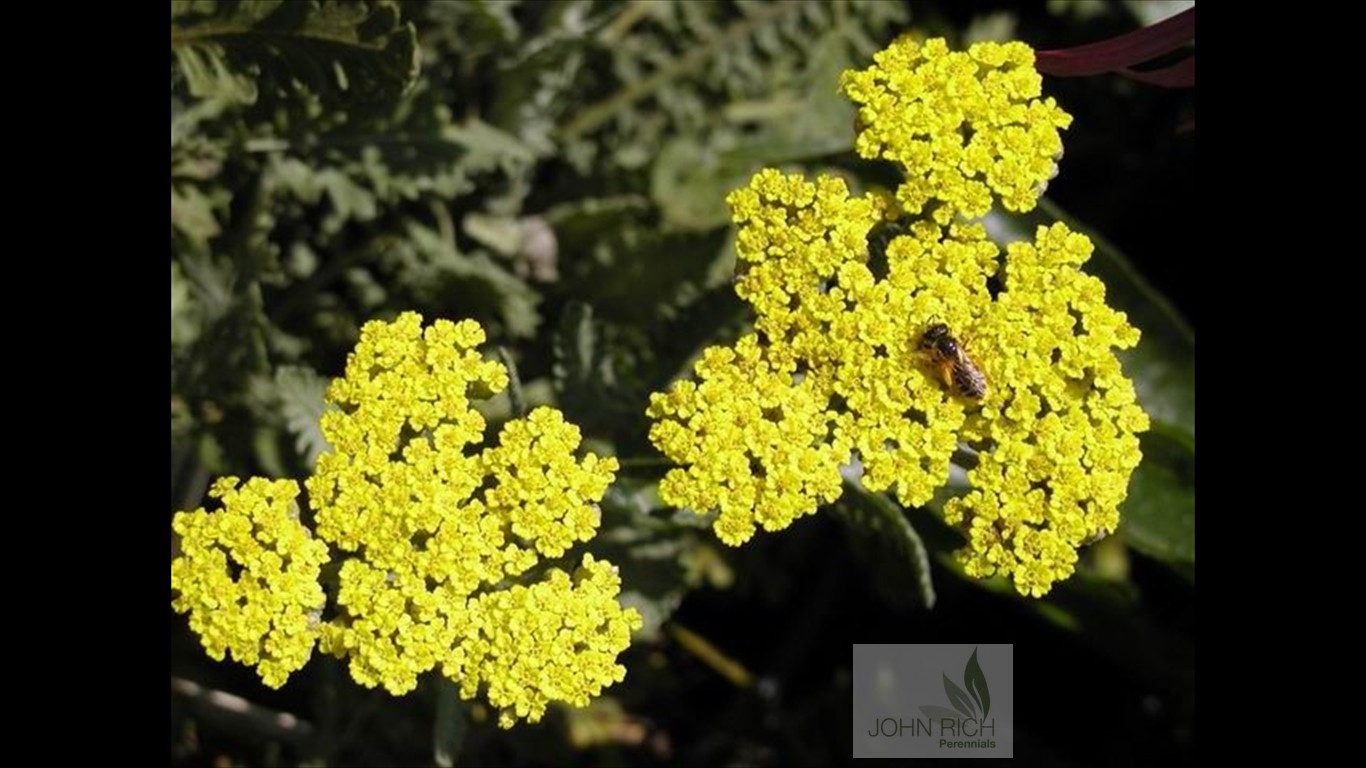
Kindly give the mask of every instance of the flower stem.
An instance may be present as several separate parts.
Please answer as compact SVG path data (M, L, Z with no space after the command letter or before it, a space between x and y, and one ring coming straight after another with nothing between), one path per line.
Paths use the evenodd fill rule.
M513 413L516 418L523 418L527 412L527 407L516 365L509 351L501 345L498 349L498 356L506 368L509 380L508 393Z
M669 635L685 649L719 674L740 688L750 688L753 683L753 675L743 665L727 656L704 637L675 622L669 625L667 629Z

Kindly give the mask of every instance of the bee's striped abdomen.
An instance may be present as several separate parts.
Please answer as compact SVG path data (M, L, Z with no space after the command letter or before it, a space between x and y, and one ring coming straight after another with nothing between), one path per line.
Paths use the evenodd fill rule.
M986 395L987 383L985 377L979 369L964 356L961 356L952 369L953 387L959 395L967 398L980 399Z

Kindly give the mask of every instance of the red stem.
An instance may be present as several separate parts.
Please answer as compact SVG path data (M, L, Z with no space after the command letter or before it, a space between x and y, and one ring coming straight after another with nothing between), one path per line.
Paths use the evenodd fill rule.
M1119 73L1136 81L1158 86L1175 88L1195 86L1195 56L1193 55L1183 60L1166 67L1153 70L1139 71L1127 67L1119 70Z
M1156 24L1106 40L1064 49L1039 51L1036 56L1036 66L1041 73L1059 76L1086 76L1121 70L1172 51L1193 40L1195 36L1195 9L1192 8Z

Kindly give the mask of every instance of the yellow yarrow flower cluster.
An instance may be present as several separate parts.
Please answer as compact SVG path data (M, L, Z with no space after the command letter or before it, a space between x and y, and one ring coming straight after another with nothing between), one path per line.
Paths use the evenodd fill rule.
M814 378L794 383L792 361L783 364L767 359L756 337L750 334L733 348L715 347L708 349L694 369L702 383L680 382L670 392L653 396L649 415L657 419L650 432L654 445L685 468L671 471L660 484L660 495L674 505L721 512L713 529L726 544L737 545L751 538L757 525L771 532L787 528L796 517L813 513L818 505L837 499L842 490L838 466L847 459L848 450L837 431L838 418L827 410L828 397L816 387Z
M202 509L175 514L171 527L180 537L180 554L171 565L171 586L178 594L171 604L176 611L189 614L189 622L212 659L223 660L228 652L240 663L255 666L266 685L277 687L308 661L319 632L319 617L326 598L318 581L321 565L329 559L326 545L313 537L299 520L296 499L300 489L295 482L252 478L240 487L239 478L225 477L215 482L208 495L221 500L223 509L212 514Z
M550 701L561 701L574 706L584 706L606 686L624 679L625 668L615 662L619 654L629 643L631 632L640 626L639 614L633 610L622 611L617 599L621 584L616 567L587 553L573 576L560 569L551 569L544 580L528 586L521 585L481 595L469 603L469 622L472 629L445 663L444 674L461 682L462 696L473 697L481 684L486 684L488 701L501 710L500 723L507 728L518 718L538 721Z
M1034 51L1022 42L974 44L967 52L951 51L940 37L919 43L905 36L875 55L872 68L844 73L842 89L858 106L861 125L855 148L863 158L896 161L907 177L897 190L897 200L909 214L919 214L933 200L940 204L933 212L939 223L947 223L955 213L972 218L987 214L995 194L1007 209L1018 211L1033 209L1047 181L1054 175L1063 150L1059 130L1068 126L1072 119L1050 98L1041 98L1042 79L1034 67Z
M307 489L318 512L319 535L361 555L342 566L339 602L347 621L327 630L326 649L349 658L353 677L365 685L381 685L398 695L414 688L419 675L441 664L462 674L452 679L480 679L480 670L458 661L467 655L460 645L479 631L470 603L476 593L527 573L544 558L560 557L574 543L589 540L598 528L596 506L618 467L614 458L575 460L581 433L555 409L541 408L504 426L497 445L473 455L465 447L482 440L485 423L470 405L470 398L503 389L508 379L501 364L483 360L475 349L485 338L473 321L456 324L439 320L424 330L419 317L409 312L392 324L368 324L342 378L329 389L328 400L341 408L324 415L322 429L335 451L322 455Z
M474 451L484 441L485 419L471 404L506 387L506 369L478 355L485 336L477 323L439 320L424 328L420 315L406 312L393 322L368 322L347 364L346 375L330 386L321 427L333 450L321 456L307 486L319 536L340 553L336 618L313 628L299 666L317 638L324 650L347 660L355 681L401 694L416 688L418 675L438 667L472 698L483 687L506 727L519 718L538 720L552 700L581 705L626 672L616 661L642 618L616 601L621 586L613 565L584 556L579 578L545 562L594 537L601 520L596 505L613 479L617 464L614 458L578 457L581 432L555 409L540 408L503 426L495 445ZM536 675L526 664L549 659Z
M757 524L774 531L840 496L839 467L857 462L868 490L891 490L905 505L923 505L948 481L951 457L962 447L978 454L968 494L947 504L944 515L969 538L959 557L972 576L1006 575L1022 593L1039 596L1073 571L1078 546L1115 528L1130 474L1140 459L1136 434L1148 426L1114 351L1136 345L1139 333L1104 303L1104 284L1078 270L1092 251L1089 240L1059 224L1039 230L1035 244L1012 244L1003 257L981 225L942 214L982 215L995 191L1009 207L1032 208L1038 194L1026 194L1023 175L1006 184L1003 166L975 181L961 157L949 164L966 172L954 178L946 169L909 176L894 200L878 194L852 196L842 180L763 171L729 197L737 226L738 294L755 309L755 332L733 347L708 349L694 370L700 382L681 382L650 400L651 440L678 466L660 484L661 498L671 504L720 513L713 527L722 540L735 546L751 537ZM1040 133L1027 158L1053 157L1061 148L1045 138L1070 119L1051 102L1016 103L1039 95L1030 51L1021 44L975 46L966 54L950 54L935 40L921 48L901 40L864 73L846 73L845 89L866 102L860 146L868 155L908 161L910 142L928 141L931 161L970 132L976 141L991 127ZM981 401L959 397L948 388L920 343L927 328L942 322L965 344L990 385ZM911 94L922 102L962 114L930 122L921 111L899 112ZM1033 190L1048 168L1016 157ZM1024 144L981 139L998 160ZM880 226L896 233L874 254L869 245ZM1005 110L996 122L981 115L992 104ZM781 451L769 436L786 436ZM924 216L927 201L939 204Z
M992 300L986 285L999 253L978 224L940 228L934 221L917 222L910 233L892 239L886 250L887 276L878 280L868 265L868 236L888 211L884 201L873 195L852 198L843 180L826 176L814 182L768 169L729 197L740 230L736 248L742 267L736 292L755 308L757 336L744 337L733 349L717 346L706 351L694 371L702 383L680 382L669 392L652 396L653 444L682 467L668 472L659 490L669 504L721 512L714 527L721 539L735 546L751 538L755 525L740 525L746 519L762 522L766 530L779 530L841 495L840 466L849 463L855 450L862 464L864 485L875 492L892 488L906 505L925 504L943 484L966 417L965 406L933 376L918 345L929 317L963 328L986 311ZM803 452L774 473L771 449L759 438L778 433L784 453ZM765 496L749 488L774 489Z
M979 410L971 413L961 435L966 441L987 447L967 475L973 490L945 504L945 520L964 528L970 541L960 556L969 575L986 576L998 573L1011 577L1020 592L1039 597L1073 572L1079 546L1116 529L1129 478L1141 459L1137 433L1148 430L1148 418L1137 403L1133 382L1124 375L1113 350L1134 347L1140 336L1122 313L1105 306L1103 282L1078 270L1094 250L1089 239L1060 223L1039 228L1035 244L1013 243L1006 254L1003 272L1005 290L971 329L974 353L996 387Z

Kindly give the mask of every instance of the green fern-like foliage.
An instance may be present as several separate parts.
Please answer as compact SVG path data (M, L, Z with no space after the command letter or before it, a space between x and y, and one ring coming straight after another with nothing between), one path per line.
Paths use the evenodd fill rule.
M613 78L604 84L603 97L568 116L559 126L560 134L570 140L607 130L610 139L601 143L617 147L613 160L628 168L649 164L661 141L681 135L729 144L779 124L799 127L818 123L808 134L820 137L815 153L830 147L831 137L819 123L831 116L811 106L835 104L830 57L844 64L873 51L892 24L905 21L904 8L898 4L855 0L741 0L731 3L700 3L683 1L632 4L597 36L610 53Z
M304 91L363 99L383 98L412 84L418 73L418 49L413 25L400 23L397 5L387 0L173 0L171 7L171 50L189 92L197 98L216 98L247 104L255 103L263 88L284 99Z

